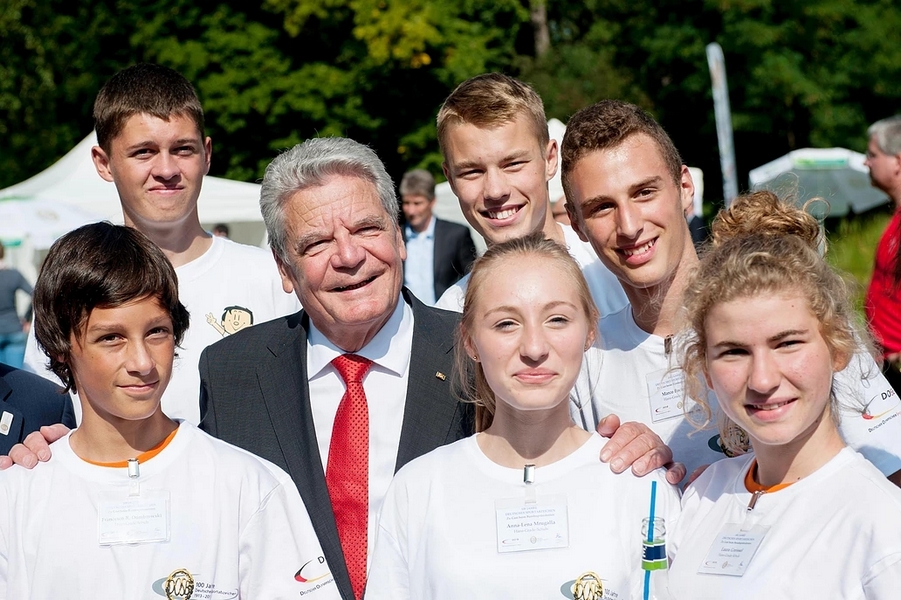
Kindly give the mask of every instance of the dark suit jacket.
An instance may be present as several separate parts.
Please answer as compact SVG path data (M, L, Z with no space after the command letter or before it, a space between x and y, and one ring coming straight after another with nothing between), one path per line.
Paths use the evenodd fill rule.
M700 250L703 245L706 241L709 235L709 230L703 218L701 218L696 215L692 215L688 222L690 234L691 238L696 249Z
M13 417L6 432L0 426L0 455L7 455L12 446L20 442L30 433L38 430L41 426L62 423L71 428L75 427L75 416L70 395L62 392L59 387L37 375L0 363L0 423L4 422L3 413L8 413Z
M308 511L332 573L343 597L352 600L353 595L334 519L313 423L305 361L309 319L302 312L245 329L206 348L200 358L202 430L269 460L286 470L295 482ZM459 403L451 393L451 370L455 329L459 315L425 306L404 289L404 297L413 310L414 328L408 386L396 469L428 451L466 436L473 431L472 406Z
M476 249L470 231L466 226L436 218L433 259L433 265L435 300L439 299L446 290L464 276L468 271L476 256ZM403 227L405 243L407 240L407 228Z

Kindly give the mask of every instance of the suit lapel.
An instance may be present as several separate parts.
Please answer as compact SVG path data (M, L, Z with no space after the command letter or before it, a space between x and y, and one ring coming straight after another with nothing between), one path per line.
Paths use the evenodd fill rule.
M453 345L453 332L435 331L434 318L426 307L404 288L404 298L412 305L414 318L412 353L402 428L395 471L413 459L446 443L455 423L458 406L451 391L451 372Z
M308 320L304 314L298 329L289 338L271 342L269 348L271 359L263 362L257 369L259 383L279 445L282 450L289 473L295 483L307 509L329 567L343 598L353 600L353 595L327 488L312 415L307 374L306 355Z

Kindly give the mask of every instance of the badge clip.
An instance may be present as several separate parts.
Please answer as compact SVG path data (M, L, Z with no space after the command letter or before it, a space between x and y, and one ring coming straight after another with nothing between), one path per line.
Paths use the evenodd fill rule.
M130 481L129 490L129 496L140 496L140 485L139 481L140 475L140 466L137 458L132 458L127 460L128 477Z
M527 504L533 504L537 503L536 492L533 486L535 479L535 464L528 464L524 466L523 475L523 480L526 485L525 496L525 500Z

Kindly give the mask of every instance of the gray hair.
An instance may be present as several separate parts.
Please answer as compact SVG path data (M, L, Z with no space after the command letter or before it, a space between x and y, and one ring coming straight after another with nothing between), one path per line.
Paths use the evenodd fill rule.
M375 186L382 204L394 224L398 223L399 211L393 183L382 162L372 149L351 139L335 137L309 139L276 157L266 169L261 187L260 206L272 250L287 265L291 264L286 247L288 234L284 213L286 205L295 193L312 187L324 185L328 179L334 176L348 176L357 177L370 182Z
M868 138L875 137L876 143L880 150L884 153L890 155L896 155L901 153L901 115L898 115L877 121L870 126L867 131Z
M416 195L423 196L429 200L435 199L435 179L430 172L424 169L415 169L404 174L399 187L401 196L411 195L416 196Z

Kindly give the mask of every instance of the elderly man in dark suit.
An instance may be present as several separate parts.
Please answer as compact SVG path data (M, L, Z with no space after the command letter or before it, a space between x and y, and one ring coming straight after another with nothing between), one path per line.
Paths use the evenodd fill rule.
M404 273L404 283L418 298L427 304L434 305L444 292L467 273L476 255L476 250L470 231L466 226L439 219L433 213L435 202L435 180L431 173L423 169L416 169L405 173L399 187L405 224L403 230L407 254Z
M34 374L0 363L0 454L7 455L12 446L24 440L27 435L38 430L43 426L62 423L68 427L75 427L75 416L70 396L52 383Z
M344 138L311 139L276 158L266 171L261 192L261 207L286 291L297 293L304 311L237 333L206 349L200 361L202 429L274 462L291 474L308 508L334 580L345 598L360 598L365 581L367 556L372 546L379 507L395 470L416 456L472 433L470 407L457 402L449 387L456 315L428 308L402 288L404 245L397 222L398 210L393 185L377 155L365 146ZM364 363L365 375L349 376L342 371L341 358ZM362 416L344 402L356 393L363 394Z

